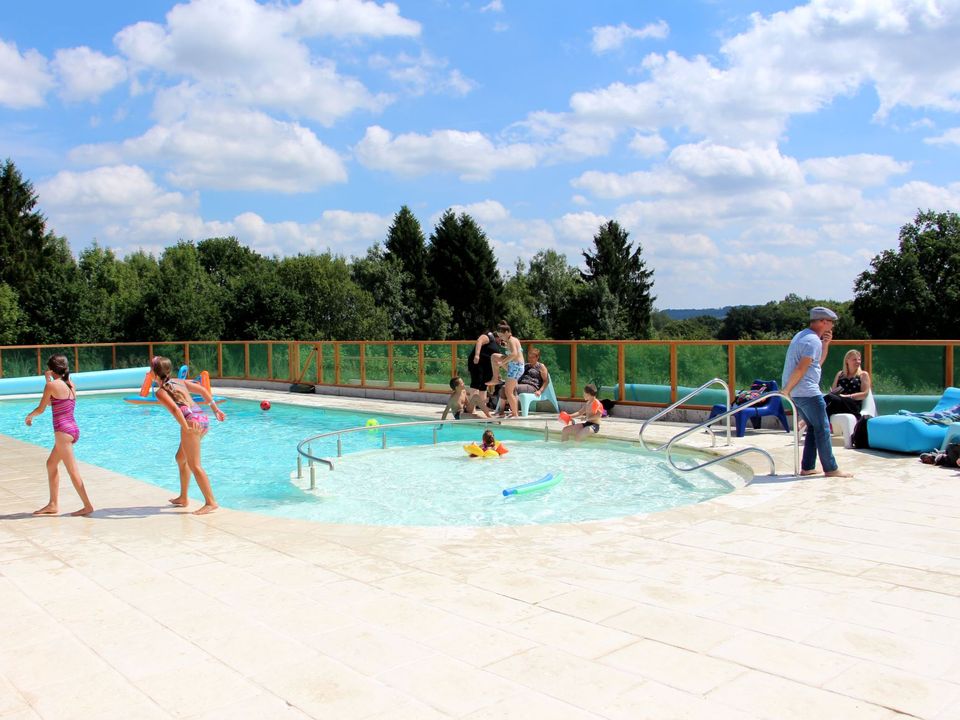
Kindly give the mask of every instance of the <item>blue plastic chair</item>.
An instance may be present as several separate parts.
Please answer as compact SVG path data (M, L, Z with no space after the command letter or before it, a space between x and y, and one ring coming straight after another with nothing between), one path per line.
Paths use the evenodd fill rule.
M760 429L761 417L772 416L777 418L786 432L790 432L790 428L780 396L767 399L766 403L754 405L738 412L732 416L736 423L736 437L743 437L745 433L748 418L755 429ZM753 383L761 383L767 386L767 392L779 391L778 383L774 380L766 380L758 379ZM727 411L726 405L713 405L710 415L710 419Z
M551 379L543 389L539 397L532 393L519 393L518 397L521 416L528 416L530 405L535 402L542 401L550 402L553 406L556 413L560 412L558 401L553 386L552 379Z

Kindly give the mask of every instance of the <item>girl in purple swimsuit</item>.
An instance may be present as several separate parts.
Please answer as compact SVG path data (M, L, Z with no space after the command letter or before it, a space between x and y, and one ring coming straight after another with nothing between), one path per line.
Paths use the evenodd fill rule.
M220 422L226 418L213 400L211 393L201 384L186 380L171 380L172 363L167 357L156 356L151 363L151 369L159 386L155 396L177 421L181 428L180 444L176 454L180 480L180 494L169 501L174 505L185 508L188 504L188 491L191 472L204 496L204 505L194 514L207 514L218 508L208 477L201 464L201 442L209 427L209 418L193 400L192 393L200 393Z
M69 371L66 357L62 355L53 355L48 360L48 369L45 373L46 383L39 405L25 419L26 425L31 427L34 418L43 413L49 404L52 408L53 424L55 444L46 462L49 487L49 503L32 514L37 515L57 515L59 511L58 499L59 495L59 463L63 463L74 486L83 504L82 508L70 514L74 516L85 516L92 513L94 509L88 498L73 451L73 445L79 438L80 432L74 417L76 397L74 385L69 379Z

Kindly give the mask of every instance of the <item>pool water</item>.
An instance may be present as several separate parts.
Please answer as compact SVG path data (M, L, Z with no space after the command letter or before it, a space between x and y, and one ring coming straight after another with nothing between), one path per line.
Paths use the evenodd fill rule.
M734 490L731 483L709 470L683 474L670 468L661 457L639 451L635 445L596 438L582 444L546 442L541 431L496 427L494 431L510 452L501 458L470 458L462 445L479 440L485 426L447 424L438 433L439 445L432 445L434 425L388 431L388 450L381 450L381 433L375 429L343 436L344 457L335 460L335 471L316 465L317 491L307 491L307 466L302 481L294 478L297 445L303 438L332 430L362 426L373 417L381 424L423 419L278 404L265 412L253 401L231 399L222 406L228 417L223 424L211 419L211 429L203 444L203 461L219 503L225 507L324 522L378 525L475 526L575 522L626 516L700 502ZM179 486L174 454L178 446L179 430L165 409L155 406L131 405L112 395L80 396L76 413L82 436L75 448L78 459L175 491ZM36 400L3 400L0 404L0 433L49 448L54 443L49 410L29 428L22 422ZM563 481L549 490L505 498L502 489L539 479L550 472L563 472ZM335 440L314 443L314 455L336 458ZM37 482L44 481L44 467L37 467ZM194 484L190 497L200 497Z

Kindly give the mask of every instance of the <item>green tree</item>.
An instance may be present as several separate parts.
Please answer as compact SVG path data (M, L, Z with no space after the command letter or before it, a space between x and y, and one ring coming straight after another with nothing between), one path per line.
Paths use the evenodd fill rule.
M653 322L657 339L670 340L710 340L716 338L723 322L720 318L708 315L702 315L675 321L662 312L655 312Z
M78 297L76 334L72 340L76 342L111 342L123 338L127 329L143 311L143 294L145 287L133 266L117 258L113 250L103 248L95 243L81 253L78 263Z
M651 293L653 283L653 270L647 270L642 255L642 246L638 243L635 250L629 240L629 234L615 221L610 221L601 226L594 238L594 250L582 252L587 268L582 277L589 284L598 285L600 280L606 281L606 292L596 287L595 300L604 297L608 291L617 302L617 309L612 322L592 323L591 327L596 333L598 324L614 333L609 338L649 338L654 297ZM603 313L608 313L608 309L598 308Z
M485 234L470 216L464 213L457 216L449 209L442 216L431 234L427 261L428 271L437 286L437 298L446 302L452 313L452 332L461 337L475 337L501 318L503 310L503 282L497 267L496 259Z
M47 244L45 220L37 209L38 198L31 183L25 180L12 161L8 158L0 171L0 282L4 282L14 288L25 286L35 275L39 258Z
M855 282L855 296L852 307L855 318L873 338L912 339L916 338L937 339L956 338L960 332L960 215L953 212L935 212L929 210L918 212L912 223L905 224L899 232L899 249L885 251L873 258L869 269L860 274Z
M201 264L197 247L192 242L182 241L165 249L159 260L156 283L145 292L144 305L143 329L149 339L166 341L181 340L215 340L221 338L224 325L218 288Z
M5 283L0 283L0 345L15 344L23 329L25 322L25 316L19 306L19 300L16 291Z
M393 255L384 252L379 243L375 243L363 258L354 258L351 264L352 277L358 286L371 294L377 306L387 313L391 337L395 339L418 339L426 337L421 332L426 311L425 304L417 294L410 276L403 268L397 255Z
M569 265L566 256L552 250L544 250L537 253L531 260L526 277L530 292L534 299L534 314L544 326L544 336L553 339L574 339L582 336L579 315L581 305L578 300L587 288L578 269Z
M840 317L834 329L834 337L841 339L862 339L868 337L863 328L857 324L850 310L850 303L826 299L816 299L790 294L781 301L772 301L763 305L749 306L736 306L729 309L716 335L718 339L726 340L749 339L788 339L809 324L809 310L816 306L824 306L832 308Z
M281 326L285 328L288 337L307 340L380 340L389 338L389 324L386 311L376 305L373 297L354 283L345 259L326 253L320 255L300 255L279 260L278 279L285 296Z
M518 336L523 342L534 339L543 339L548 338L544 324L536 312L537 301L534 295L522 260L517 260L513 274L508 277L504 285L503 300L503 318L509 323L514 334Z

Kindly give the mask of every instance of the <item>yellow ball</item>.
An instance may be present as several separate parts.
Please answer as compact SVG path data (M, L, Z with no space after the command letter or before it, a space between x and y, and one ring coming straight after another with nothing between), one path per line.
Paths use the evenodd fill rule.
M371 418L366 421L366 425L367 427L371 427L379 425L378 421L375 419Z

